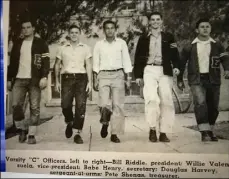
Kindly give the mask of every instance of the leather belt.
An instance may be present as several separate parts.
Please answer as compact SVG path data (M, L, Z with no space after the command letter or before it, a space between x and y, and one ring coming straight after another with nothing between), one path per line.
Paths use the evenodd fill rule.
M151 63L153 64L146 64L149 65L158 66L162 66L162 64L157 64Z
M86 73L70 73L72 74L68 73L70 74L62 74L63 77L69 78L73 77L71 78L76 77L80 75L86 75Z
M110 70L102 70L100 71L109 72L114 72L119 71L124 69L122 68L118 68L120 69Z
M209 73L200 73L200 77L208 77L209 75Z

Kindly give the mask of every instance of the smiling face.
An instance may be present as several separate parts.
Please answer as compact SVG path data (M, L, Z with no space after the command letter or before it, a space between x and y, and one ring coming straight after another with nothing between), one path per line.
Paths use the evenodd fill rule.
M34 33L34 29L35 31L34 27L33 27L31 22L25 22L23 23L22 24L22 35L26 37L32 36Z
M209 22L201 22L196 30L196 31L200 36L205 37L209 37L211 32L211 26Z
M73 28L69 30L69 37L72 42L75 42L79 40L80 32L81 31L77 28Z
M159 15L152 15L149 20L149 24L151 29L160 29L162 25L163 22L161 16Z

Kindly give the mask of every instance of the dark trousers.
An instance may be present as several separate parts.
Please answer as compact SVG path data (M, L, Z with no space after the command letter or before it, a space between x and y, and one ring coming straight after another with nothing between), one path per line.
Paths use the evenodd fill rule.
M61 83L62 87L61 92L61 105L63 114L65 118L65 122L68 123L73 123L73 128L75 129L82 130L84 123L86 108L86 101L87 97L86 88L88 80L87 78L87 74L63 74L62 77ZM73 105L73 100L75 97L75 115L73 115L72 107Z
M41 91L39 87L40 86L36 86L31 83L31 79L16 79L13 88L12 93L13 99L12 97L13 115L13 119L17 128L24 130L28 130L28 126L24 120L25 117L24 112L24 106L26 94L28 93L29 97L30 111L29 130L29 134L34 135L35 135L36 131L36 126L38 125L40 116L40 109Z
M191 85L191 91L193 95L194 107L195 116L199 127L199 130L202 131L211 130L211 127L213 127L215 123L219 113L218 109L220 93L220 85L215 85L210 82L208 74L201 74L200 77L200 84L198 85Z

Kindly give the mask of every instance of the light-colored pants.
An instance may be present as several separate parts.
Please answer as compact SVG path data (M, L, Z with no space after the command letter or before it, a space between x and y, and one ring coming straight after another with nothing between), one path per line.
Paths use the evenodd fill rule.
M147 65L144 70L144 84L143 93L145 101L145 114L146 120L151 128L155 128L159 127L159 131L165 133L167 133L172 132L172 128L175 117L175 113L172 95L172 77L163 74L163 67L161 66L157 66Z
M124 109L125 93L124 76L124 72L121 70L117 71L108 71L110 72L104 71L100 71L98 75L99 85L99 107L105 107L109 109L112 113L110 122L111 130L111 134L122 134L124 133L125 123Z

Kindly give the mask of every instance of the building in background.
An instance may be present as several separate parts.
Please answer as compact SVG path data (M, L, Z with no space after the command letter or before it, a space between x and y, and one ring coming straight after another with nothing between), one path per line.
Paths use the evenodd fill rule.
M100 15L103 20L110 19L115 20L118 25L118 34L123 37L128 39L130 33L135 34L128 43L131 59L133 64L134 60L135 48L137 43L138 37L136 34L141 33L141 29L135 23L140 20L143 26L147 26L147 19L145 15L144 17L145 12L150 12L153 7L158 7L160 8L163 2L162 0L125 0L113 13L108 13L108 10L106 8L102 9ZM52 43L49 45L50 53L50 73L48 79L48 84L47 88L43 91L42 96L42 102L41 106L44 108L55 107L60 107L60 94L54 90L54 75L53 68L55 61L55 57L58 49L61 45L65 43L67 31L56 43ZM134 76L132 80L132 85L130 90L126 90L126 108L129 110L139 112L144 112L144 102L141 96L142 90L136 85ZM101 25L96 25L96 17L91 27L89 35L83 31L82 36L82 42L87 44L93 49L96 42L104 37ZM177 93L174 96L174 101L176 108L176 112L186 111L184 110L188 107L191 100L190 97L189 90L188 86L184 92L179 91L176 87L176 79L174 79L175 84L174 87L174 91ZM224 110L229 110L229 93L228 95L229 87L229 82L222 79L223 83L221 89L222 92L220 104L220 108ZM69 24L74 23L78 25L80 20L85 22L89 21L88 17L83 14L76 14L70 17ZM97 102L97 92L93 91L92 94L92 101L88 101L88 106L96 106ZM10 93L7 93L7 113L10 114L11 105L10 98ZM87 1L83 1L82 6L87 6ZM12 45L12 42L9 46L9 52Z

